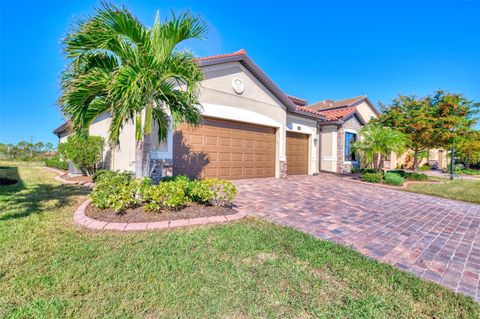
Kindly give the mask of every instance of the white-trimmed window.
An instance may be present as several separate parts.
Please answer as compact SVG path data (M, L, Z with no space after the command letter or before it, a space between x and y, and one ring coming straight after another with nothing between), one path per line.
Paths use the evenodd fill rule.
M355 152L353 152L353 147L352 147L354 142L357 141L358 137L357 133L353 131L345 131L344 155L344 162L356 162L357 160Z

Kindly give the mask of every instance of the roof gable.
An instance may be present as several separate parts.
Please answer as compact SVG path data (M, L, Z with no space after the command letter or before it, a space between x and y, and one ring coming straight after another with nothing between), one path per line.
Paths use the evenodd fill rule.
M238 61L253 75L289 110L294 111L296 108L295 104L289 99L277 85L272 82L268 77L246 54L245 50L242 49L233 53L210 56L196 59L197 63L201 67Z

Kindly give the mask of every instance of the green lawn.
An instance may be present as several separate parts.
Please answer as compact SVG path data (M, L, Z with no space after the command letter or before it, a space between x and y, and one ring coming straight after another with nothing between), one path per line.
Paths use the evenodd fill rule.
M140 233L98 233L81 230L74 226L72 219L73 210L85 199L85 190L79 187L61 185L53 180L54 174L46 171L37 165L0 163L1 166L18 166L22 183L0 189L0 318L120 318L318 318L479 318L480 306L471 299L371 260L347 248L317 239L297 231L258 220L248 220L222 226L196 228L162 232ZM9 174L18 174L13 168Z
M431 184L412 184L408 185L407 190L413 192L442 197L452 199L471 202L476 203L480 203L480 181L476 181L464 179L456 179L452 181L442 178L436 178L443 181L445 183Z

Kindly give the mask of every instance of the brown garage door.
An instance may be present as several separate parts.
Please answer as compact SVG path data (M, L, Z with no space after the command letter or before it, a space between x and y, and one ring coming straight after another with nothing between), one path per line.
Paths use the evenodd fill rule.
M211 177L234 179L264 177L273 177L275 173L275 128L261 126L231 121L208 118L204 118L203 126L195 127L183 125L174 133L173 144L173 174L178 175L186 175L192 178Z
M291 175L308 174L308 135L290 132L287 132L286 146L287 166L287 175Z

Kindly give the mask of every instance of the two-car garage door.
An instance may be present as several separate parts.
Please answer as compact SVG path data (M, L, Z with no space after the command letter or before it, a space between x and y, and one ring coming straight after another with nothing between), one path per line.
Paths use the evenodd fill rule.
M173 170L175 175L186 175L192 178L211 177L230 179L269 177L275 177L275 149L276 141L275 128L212 118L204 118L203 126L195 127L183 125L174 133L173 144Z

